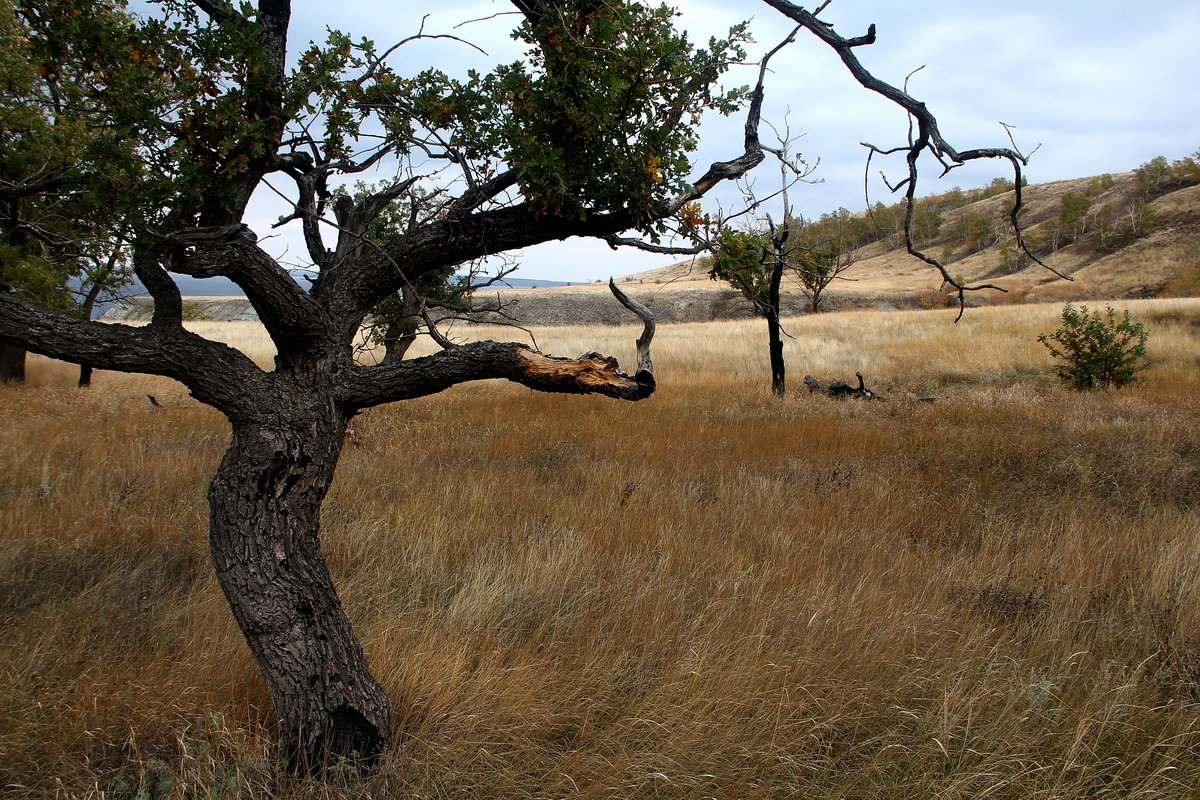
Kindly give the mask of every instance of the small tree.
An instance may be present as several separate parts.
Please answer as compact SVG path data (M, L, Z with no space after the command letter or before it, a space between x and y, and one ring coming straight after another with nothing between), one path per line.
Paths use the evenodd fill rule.
M1108 307L1105 312L1090 312L1087 306L1076 308L1069 303L1062 309L1062 326L1052 333L1039 335L1038 340L1048 348L1052 356L1065 362L1054 367L1054 373L1077 390L1088 390L1100 388L1117 388L1139 382L1139 373L1148 367L1145 351L1147 335L1142 324L1133 322L1127 309L1119 321L1112 307Z
M859 220L845 216L825 216L815 224L801 222L798 245L792 250L789 261L801 285L801 290L809 302L810 311L817 314L820 310L826 289L837 280L846 280L843 274L857 262L856 249L864 243L851 224Z
M1055 250L1059 246L1060 240L1063 246L1080 238L1086 231L1088 219L1088 213L1091 208L1091 200L1086 194L1078 192L1069 192L1060 199L1060 209L1056 227L1054 231L1053 244Z
M754 310L768 322L769 358L772 377L772 393L781 397L786 390L783 350L780 322L780 286L783 272L787 265L788 240L792 229L786 221L781 227L771 226L770 234L723 229L719 234L714 245L710 278L727 282L753 304Z

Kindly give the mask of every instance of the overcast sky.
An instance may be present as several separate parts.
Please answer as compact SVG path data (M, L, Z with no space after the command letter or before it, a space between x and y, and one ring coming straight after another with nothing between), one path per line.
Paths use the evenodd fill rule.
M835 0L821 16L847 37L863 34L871 21L877 24L878 43L856 50L860 58L879 78L898 85L919 66L908 88L938 116L944 136L958 149L1009 144L999 121L1011 124L1017 145L1027 153L1040 145L1027 171L1032 183L1133 169L1156 155L1178 158L1200 149L1200 50L1194 40L1200 32L1200 3L1195 0L1144 0L1136 4L1106 0L906 0L900 3ZM863 209L864 140L883 147L904 143L906 120L890 103L858 86L829 49L805 32L772 61L764 117L805 133L797 146L810 161L821 160L814 177L823 181L792 192L794 209L808 218L842 207L855 211ZM414 33L427 13L426 33L455 33L488 51L485 56L462 44L443 40L416 42L401 49L392 62L403 71L433 66L456 75L471 67L483 70L520 57L522 47L507 36L518 18L508 15L455 28L459 23L508 11L513 7L498 0L444 0L440 4L346 0L333 4L297 1L293 10L292 50L323 36L326 25L375 40L381 47ZM677 260L581 240L535 247L520 254L521 277L585 281L633 273ZM678 0L679 24L701 42L741 20L752 20L751 60L784 38L792 25L777 12L756 0ZM740 118L706 121L696 172L740 153ZM983 185L1006 169L998 164L959 170L939 184L932 169L920 194ZM278 211L259 204L250 223L263 234ZM732 86L753 83L753 68L735 69L726 82ZM871 200L894 201L877 179L872 181ZM272 240L273 248L299 252L290 235ZM773 176L764 166L756 180L769 185ZM737 200L728 190L716 199L727 206ZM886 172L897 176L903 165L892 165Z

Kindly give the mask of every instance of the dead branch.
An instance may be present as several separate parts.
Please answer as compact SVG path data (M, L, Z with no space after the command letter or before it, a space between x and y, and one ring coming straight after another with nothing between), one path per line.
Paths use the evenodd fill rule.
M810 375L806 375L803 381L809 393L823 394L828 397L841 400L847 399L877 400L882 401L886 399L865 386L864 377L861 372L855 372L859 384L856 387L839 380L821 380L815 379Z
M655 320L651 311L641 303L630 298L616 286L614 279L610 277L609 285L610 289L619 302L641 319L644 324L643 332L636 342L638 361L637 375L639 379L643 372L653 381L652 375L653 371L650 351L650 347L656 328Z
M877 30L872 23L865 35L848 39L838 34L829 23L819 20L817 16L827 3L821 5L814 14L787 0L763 0L769 5L815 35L836 52L852 75L863 87L882 95L904 109L916 123L916 136L910 134L908 145L889 149L883 149L864 142L869 151L868 164L872 154L905 153L908 176L890 188L894 191L904 188L907 209L905 227L906 248L910 254L938 270L944 281L956 290L959 298L959 320L965 307L965 292L992 289L1004 292L1004 288L990 284L970 285L958 282L940 261L917 249L912 241L911 228L918 174L917 161L921 153L928 153L943 166L943 175L971 160L998 158L1008 161L1013 170L1015 187L1014 201L1009 217L1019 247L1033 261L1058 276L1066 279L1070 278L1046 264L1029 250L1018 221L1023 205L1023 168L1028 162L1028 156L1012 148L978 148L960 151L951 146L942 136L936 118L925 104L904 91L875 77L861 63L854 52L854 48L875 43Z

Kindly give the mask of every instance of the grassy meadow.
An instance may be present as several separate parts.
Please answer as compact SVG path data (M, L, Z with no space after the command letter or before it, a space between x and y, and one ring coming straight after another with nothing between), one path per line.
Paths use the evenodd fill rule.
M0 386L0 795L16 798L806 798L1012 798L1196 798L1200 785L1200 299L1120 302L1148 327L1153 365L1141 387L1084 395L1059 387L1037 334L1057 327L1058 305L971 309L957 326L951 312L848 312L788 321L789 396L770 397L763 322L661 326L653 348L660 392L642 403L542 394L498 381L461 386L433 397L370 410L357 419L323 518L325 551L376 674L396 701L400 745L370 785L303 784L274 776L268 762L266 693L213 577L206 545L206 484L228 437L225 421L170 380L99 372L91 390L74 389L74 367L33 358L28 386ZM566 356L599 349L632 364L634 327L536 329L541 349ZM857 369L888 403L839 402L796 392L804 375L850 380ZM196 329L271 360L264 334L248 323L196 323ZM520 338L520 331L463 329L455 334Z

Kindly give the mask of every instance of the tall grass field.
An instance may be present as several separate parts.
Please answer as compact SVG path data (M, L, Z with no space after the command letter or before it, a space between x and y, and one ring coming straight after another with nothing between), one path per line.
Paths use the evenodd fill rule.
M643 403L543 394L493 381L368 411L356 419L323 519L325 552L375 673L396 701L399 744L374 779L317 784L279 777L271 765L267 694L209 566L205 490L229 434L224 419L169 380L99 372L92 389L75 389L73 366L32 358L27 386L0 386L0 795L16 798L664 798L944 799L1197 798L1200 787L1200 299L1119 303L1147 326L1152 366L1141 385L1103 394L1062 388L1036 335L1057 327L1059 306L984 307L953 324L954 311L837 313L787 320L788 397L771 397L762 321L662 326L653 347L659 391ZM633 364L634 327L535 329L540 349L565 356L598 349ZM797 392L804 374L852 381L857 370L887 402L839 401ZM269 365L270 345L260 328L232 323L195 323L201 333L228 341ZM521 338L521 331L462 328L452 335Z

